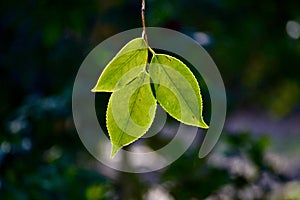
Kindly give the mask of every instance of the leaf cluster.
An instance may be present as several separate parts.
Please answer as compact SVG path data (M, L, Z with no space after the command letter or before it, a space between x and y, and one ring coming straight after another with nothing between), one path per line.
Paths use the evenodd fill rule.
M158 102L170 116L185 124L204 128L208 128L202 117L202 100L199 86L195 77L188 67L180 60L172 56L165 54L157 54L151 49L143 38L136 38L127 43L107 65L98 80L97 85L91 90L94 92L112 92L108 105L106 115L106 123L112 145L111 158L115 155L119 149L135 141L144 135L150 127L154 119L157 103ZM147 62L150 50L152 57L150 63ZM151 82L154 86L152 91Z

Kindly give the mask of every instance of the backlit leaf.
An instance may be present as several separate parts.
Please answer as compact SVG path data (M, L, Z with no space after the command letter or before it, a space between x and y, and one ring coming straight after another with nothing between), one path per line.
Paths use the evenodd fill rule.
M168 55L160 54L155 54L152 59L149 68L151 78L154 83L155 93L157 100L164 109L173 117L183 123L190 125L197 126L203 128L208 128L202 117L202 98L200 93L200 89L198 83L196 79L188 67L182 62L176 58Z
M148 52L147 46L145 40L141 38L137 38L132 40L124 46L112 60L108 64L105 68L100 77L96 85L92 90L94 92L113 92L116 88L116 84L119 82L118 89L129 82L140 73L142 69L146 67ZM122 84L118 81L128 72L134 68L138 69L131 71L131 76L127 76L126 81L123 77L123 82Z
M111 158L115 155L119 149L133 142L145 134L150 127L153 121L155 113L156 107L156 101L151 90L150 83L150 78L148 74L144 71L137 76L128 84L122 88L112 93L109 102L107 110L107 127L112 144Z

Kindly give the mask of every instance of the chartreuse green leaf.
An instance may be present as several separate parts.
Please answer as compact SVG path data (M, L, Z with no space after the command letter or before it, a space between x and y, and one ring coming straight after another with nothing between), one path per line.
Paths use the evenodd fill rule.
M113 92L114 90L119 88L126 84L140 73L141 70L137 70L131 71L131 76L127 76L127 80L123 79L123 83L119 83L118 88L115 88L117 84L124 74L131 70L131 69L136 68L144 69L146 66L148 55L148 51L146 41L142 38L136 38L127 43L117 54L108 64L105 68L92 91L95 92Z
M153 121L155 113L156 107L156 101L151 90L150 83L150 78L148 72L142 71L135 77L126 85L118 90L114 91L111 96L109 101L106 115L107 119L106 123L112 145L111 156L112 158L116 154L119 149L133 142L145 134L150 127Z
M147 44L143 38L136 38L126 44L108 64L101 75L92 91L95 92L113 92L109 101L106 114L106 123L110 139L112 144L111 157L115 156L119 149L135 141L144 135L150 127L154 119L156 107L156 101L173 117L183 123L204 128L208 128L202 117L202 99L199 86L195 77L186 65L179 60L171 56L162 54L156 54ZM153 55L148 68L146 68L148 57L148 49ZM154 84L155 98L152 92L150 84L150 76ZM150 74L145 70L149 70Z
M179 121L188 125L197 126L203 128L208 128L208 125L204 121L202 117L202 98L200 93L200 89L197 81L193 74L187 66L182 62L176 58L168 55L162 54L154 54L151 61L149 68L150 76L154 84L156 98L159 103L166 111L166 112Z

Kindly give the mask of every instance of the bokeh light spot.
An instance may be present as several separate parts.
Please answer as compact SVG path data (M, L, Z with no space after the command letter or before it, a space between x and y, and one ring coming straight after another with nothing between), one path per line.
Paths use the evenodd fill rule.
M290 37L293 39L298 39L300 36L300 26L298 22L294 21L288 21L286 25L286 29L287 33L289 36Z

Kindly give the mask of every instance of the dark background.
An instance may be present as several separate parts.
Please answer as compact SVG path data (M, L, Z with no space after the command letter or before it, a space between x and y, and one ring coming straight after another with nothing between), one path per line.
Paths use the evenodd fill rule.
M0 2L0 117L1 121L0 150L0 199L10 200L45 199L131 199L162 200L177 199L181 200L214 199L284 199L295 200L300 199L300 84L300 2L296 0L281 1L265 0L260 1L218 0L202 0L198 1L180 0L147 0L146 25L164 27L180 31L194 38L208 51L220 70L227 92L228 108L226 124L220 140L214 150L205 158L200 160L197 156L199 145L188 150L181 158L171 165L159 171L143 174L131 174L114 171L97 162L85 149L77 134L73 123L71 107L71 98L74 79L82 61L92 48L105 39L119 32L141 26L140 8L142 2L131 0L66 1L30 0L19 1L15 0ZM148 144L150 146L161 142L159 137ZM176 128L178 123L172 122Z

